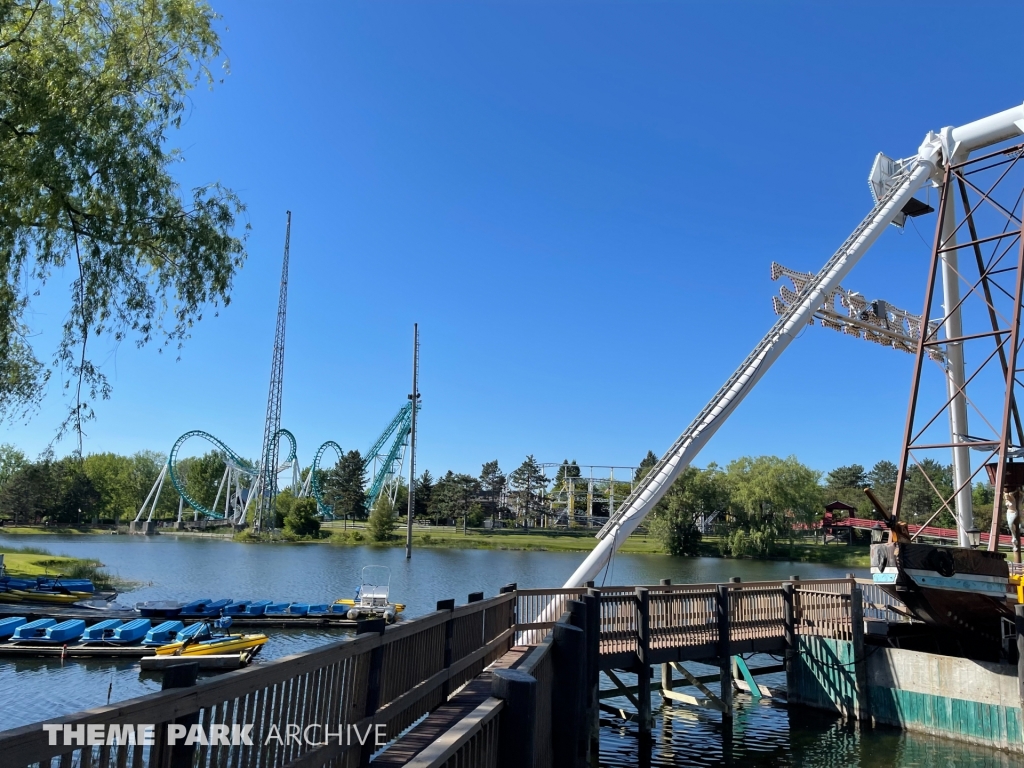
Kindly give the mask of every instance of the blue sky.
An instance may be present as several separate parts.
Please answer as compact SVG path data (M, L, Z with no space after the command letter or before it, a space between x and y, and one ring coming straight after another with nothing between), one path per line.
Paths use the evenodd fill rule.
M926 131L976 119L1024 101L1019 35L1024 9L1011 3L976 3L966 15L953 3L260 3L215 1L231 73L212 91L196 90L185 127L171 138L188 160L178 169L184 186L220 180L248 204L249 256L229 308L200 322L180 358L127 344L103 354L115 392L87 429L86 452L165 450L187 429L207 429L244 455L258 455L265 410L286 208L293 212L283 424L296 434L304 464L325 439L363 450L403 403L410 388L412 323L420 322L422 341L420 468L472 472L494 457L509 471L530 453L542 461L635 465L648 449L662 453L772 324L770 262L815 272L871 207L866 178L874 154L912 155ZM698 464L760 454L796 455L817 469L898 457L913 358L813 326L809 327L706 448ZM901 233L893 227L844 284L919 313L934 215ZM36 455L48 444L65 406L56 382L31 423L6 425L3 438ZM54 284L40 305L42 321L59 321L62 286ZM44 352L55 331L50 326L37 341Z

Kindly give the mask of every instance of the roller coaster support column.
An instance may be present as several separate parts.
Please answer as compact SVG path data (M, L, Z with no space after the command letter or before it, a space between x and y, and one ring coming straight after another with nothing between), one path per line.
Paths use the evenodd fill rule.
M151 506L147 518L147 522L151 520L157 504L168 470L168 464L165 463L162 468L150 492L147 496L133 522L138 523L141 519L146 510L147 506ZM152 505L149 504L152 499Z
M565 587L578 587L595 578L610 560L611 556L667 491L679 473L685 469L722 424L805 326L830 292L834 289L935 171L940 160L941 145L936 135L929 133L907 174L882 198L869 215L854 231L742 364L657 464L636 486L634 490L597 536L602 540L566 583Z

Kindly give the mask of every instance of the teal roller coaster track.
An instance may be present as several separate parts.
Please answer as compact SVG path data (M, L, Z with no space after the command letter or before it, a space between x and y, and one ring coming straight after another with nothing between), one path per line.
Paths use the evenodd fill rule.
M396 415L377 439L363 456L363 470L372 473L372 478L365 500L365 510L372 510L381 494L385 492L394 504L400 477L402 463L411 428L411 403L407 403ZM334 520L334 508L324 500L321 482L321 460L328 449L333 449L341 460L342 448L335 441L326 441L317 451L310 471L311 475L309 486L318 505L319 515Z
M207 518L222 519L235 516L231 512L231 485L234 484L236 501L242 501L241 477L249 478L246 491L255 485L254 481L258 478L259 470L253 463L235 453L228 445L215 436L202 430L192 430L179 437L172 446L168 459L135 520L140 521L148 506L151 520L166 477L170 477L171 483L183 503L187 503L191 509ZM203 439L214 445L223 455L225 462L224 476L219 484L216 499L210 509L188 491L178 467L179 452L184 444L191 438ZM288 455L278 467L278 473L292 466L297 474L297 442L290 430L280 429L276 434L279 446L281 438L288 441ZM226 487L225 510L217 510L219 500ZM237 514L240 518L252 497L251 493L245 500L245 506L238 510ZM181 512L181 505L179 505L179 523Z
M152 520L165 480L168 476L180 499L178 521L181 522L184 503L198 516L241 523L256 494L255 489L260 487L260 468L236 453L219 438L202 430L192 430L179 437L172 446L166 463L135 518L136 522L142 520L148 508L147 521ZM371 510L383 493L394 503L400 482L402 464L411 431L411 402L403 406L363 456L363 469L371 478L365 501L365 510ZM205 439L224 456L225 468L213 503L209 508L190 492L178 467L179 454L184 444L191 438ZM297 441L288 429L278 429L275 446L283 439L288 442L287 456L277 467L277 474L291 467L293 471L292 488L299 497L311 492L317 503L318 513L324 518L335 519L334 509L325 499L322 484L323 456L332 449L340 461L342 448L334 441L326 441L317 449L310 471L300 489L297 458ZM224 505L218 504L224 492Z

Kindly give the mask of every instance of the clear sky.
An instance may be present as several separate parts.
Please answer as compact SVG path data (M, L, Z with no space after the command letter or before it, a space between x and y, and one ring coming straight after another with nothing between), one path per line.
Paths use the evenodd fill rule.
M774 321L770 262L816 272L872 206L865 178L875 154L912 155L926 132L998 112L1024 100L1020 38L1024 7L1015 3L953 3L536 3L214 2L231 71L221 86L195 92L186 126L170 138L185 151L180 180L187 186L218 180L240 193L253 229L231 307L199 323L180 358L125 344L104 358L115 391L87 429L86 452L165 450L187 429L207 429L245 456L258 456L264 420L286 210L293 212L283 421L297 436L304 465L323 440L365 450L410 392L412 323L420 323L422 346L419 467L475 473L494 457L509 471L530 453L542 461L635 465L648 449L663 453ZM707 447L697 463L761 454L795 455L817 469L898 457L913 358L814 326L805 331ZM933 215L901 232L892 227L844 285L920 312ZM2 438L36 455L50 441L65 404L55 380L40 413L27 425L7 425ZM38 306L40 317L60 322L62 285L54 284ZM48 353L53 327L36 342Z

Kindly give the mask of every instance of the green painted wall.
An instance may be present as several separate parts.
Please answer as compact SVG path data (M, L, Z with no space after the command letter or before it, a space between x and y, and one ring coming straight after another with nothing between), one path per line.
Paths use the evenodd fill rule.
M979 667L977 685L959 686L963 690L949 690L947 696L869 684L868 699L871 715L874 722L1024 753L1024 715L1020 706L971 700L966 697L991 698L992 691L982 691L981 687L991 683L989 673ZM811 637L799 637L797 655L788 677L790 702L851 716L855 713L856 679L853 664L853 648L850 642ZM887 658L885 648L870 652L883 655L871 659L871 664L901 664L900 658ZM943 681L934 681L941 690ZM900 669L904 677L908 670Z
M869 692L872 717L877 722L932 733L975 743L989 744L1024 752L1024 736L1021 725L1021 709L889 688L870 686Z
M848 716L854 716L856 701L856 685L852 643L810 636L800 636L798 640L798 652L788 678L788 698L790 702L835 712Z

